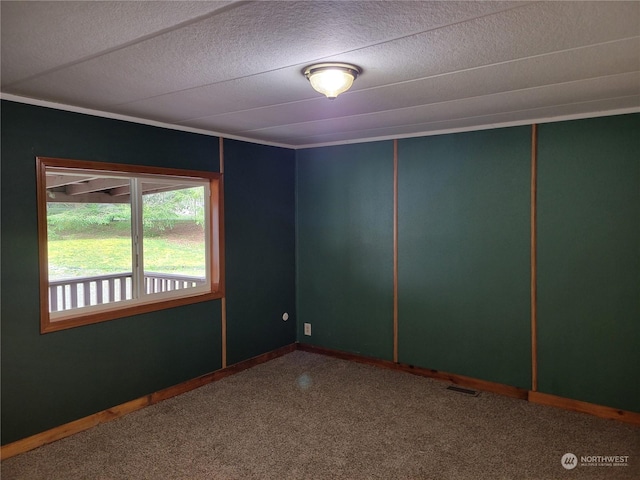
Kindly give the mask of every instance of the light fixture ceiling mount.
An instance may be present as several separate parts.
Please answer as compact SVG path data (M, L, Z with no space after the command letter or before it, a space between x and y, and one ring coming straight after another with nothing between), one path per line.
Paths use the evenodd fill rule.
M363 70L359 67L351 64L343 63L321 63L311 65L305 68L303 72L304 76L310 81L312 87L318 92L323 94L330 99L334 99L340 94L348 90L352 85L354 81Z

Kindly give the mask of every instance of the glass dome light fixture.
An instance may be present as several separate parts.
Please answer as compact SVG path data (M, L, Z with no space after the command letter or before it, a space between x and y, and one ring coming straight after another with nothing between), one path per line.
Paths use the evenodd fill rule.
M349 89L357 77L362 71L360 67L351 64L341 63L321 63L311 65L305 68L303 72L305 77L310 81L312 87L318 92L323 94L330 99L335 99L339 94L343 93Z

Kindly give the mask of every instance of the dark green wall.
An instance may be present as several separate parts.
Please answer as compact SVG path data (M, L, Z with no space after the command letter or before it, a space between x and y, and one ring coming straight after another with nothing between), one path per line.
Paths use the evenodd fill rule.
M198 135L4 101L2 105L2 192L2 273L2 444L8 443L221 368L220 322L221 310L219 300L91 325L44 335L39 334L39 290L35 176L35 159L37 155L77 159L218 171L218 138Z
M2 382L2 444L12 442L221 368L221 301L212 301L41 335L39 331L38 258L35 177L35 155L213 171L219 170L219 138L3 101L2 110L1 248ZM228 364L294 341L294 169L293 152L237 142L228 142L225 209L227 257ZM280 208L282 213L275 232L263 229ZM284 310L293 315L286 325L280 318ZM254 248L260 242L260 259L254 264L248 258L257 259ZM261 289L254 288L259 277L264 284ZM260 179L268 180L269 185L262 185ZM257 312L269 314L268 320Z
M531 126L399 140L399 361L405 363L531 389L530 288L530 204ZM640 115L636 114L539 125L538 217L538 391L640 413L640 275ZM392 349L392 154L391 141L297 151L297 265L298 341L390 360ZM302 323L313 323L312 337L302 335Z
M393 350L392 336L393 320L393 167L392 142L373 143L299 150L297 154L297 272L298 341L379 358L391 359ZM312 337L304 336L302 331L304 321L312 324Z
M226 249L227 272L226 281L228 363L234 363L295 342L296 321L295 306L295 154L292 150L224 139L224 166ZM282 316L286 311L289 315L289 321L283 321Z
M527 388L530 386L531 355L530 350L530 162L531 154L530 127L513 128L399 140L399 362Z
M539 389L543 392L633 411L640 412L640 275L640 114L540 125L539 130L538 190L538 293Z
M2 101L1 187L2 445L221 368L221 301L211 301L43 335L39 333L38 260L35 182L35 155L218 171L218 138ZM392 141L307 149L296 151L225 140L225 196L228 356L229 364L272 350L295 340L383 359L392 359L393 160ZM399 141L400 362L530 388L529 285L529 126ZM640 114L541 125L539 132L538 267L539 391L640 412L640 293ZM304 322L312 322L312 337L302 335ZM282 322L285 310L292 318Z

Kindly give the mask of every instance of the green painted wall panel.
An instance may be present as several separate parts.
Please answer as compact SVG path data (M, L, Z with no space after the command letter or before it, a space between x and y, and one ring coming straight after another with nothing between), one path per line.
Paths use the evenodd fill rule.
M301 150L297 151L297 274L298 341L384 359L392 359L393 297L393 157L392 142L371 143ZM302 329L305 322L312 323L312 337L303 336Z
M627 410L640 412L640 261L640 114L540 125L539 130L538 198L538 293L539 391Z
M215 370L221 368L220 301L207 302L41 335L39 331L38 257L35 180L35 155L218 171L218 138L169 130L4 101L1 110L2 119L1 237L2 393L2 445L11 442Z
M296 323L295 286L295 152L291 150L230 140L224 140L225 171L224 175L225 191L227 333L228 364L235 363L295 342ZM282 318L284 312L289 313L289 320L285 322Z
M400 362L526 388L530 388L530 248L530 126L506 129L399 140L399 355Z
M220 368L220 302L209 302L77 328L40 336L31 326L37 319L37 299L33 302L34 308L23 308L20 314L13 313L11 302L3 298L2 319L2 426L3 444L13 441L126 402ZM6 284L3 280L3 297Z
M35 179L35 155L218 171L218 138L2 101L2 293L2 445L221 368L220 301L207 302L44 335L39 335ZM392 246L393 184L392 141L293 151L226 140L225 201L229 364L298 341L384 359L392 358ZM400 140L400 362L530 388L529 285L529 175L530 127ZM539 391L634 411L640 411L640 348L640 165L639 114L540 125L538 243ZM303 336L302 325L312 322L313 336ZM292 316L287 323L280 318L285 310Z

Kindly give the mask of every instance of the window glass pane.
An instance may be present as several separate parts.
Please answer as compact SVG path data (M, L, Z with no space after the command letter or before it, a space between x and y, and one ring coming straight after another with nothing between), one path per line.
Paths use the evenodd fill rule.
M40 279L41 332L45 333L222 297L224 291L221 255L220 225L222 221L220 205L220 178L218 174L151 167L127 166L106 163L37 157L38 203L39 252L43 274Z
M207 286L206 270L207 261L205 197L207 198L205 185L193 187L191 183L186 185L177 182L160 184L145 179L141 184L143 203L142 219L143 227L144 291L148 294Z
M132 297L131 214L129 199L129 179L116 177L90 177L58 172L47 174L47 237L49 292L49 311L54 312L121 301Z

